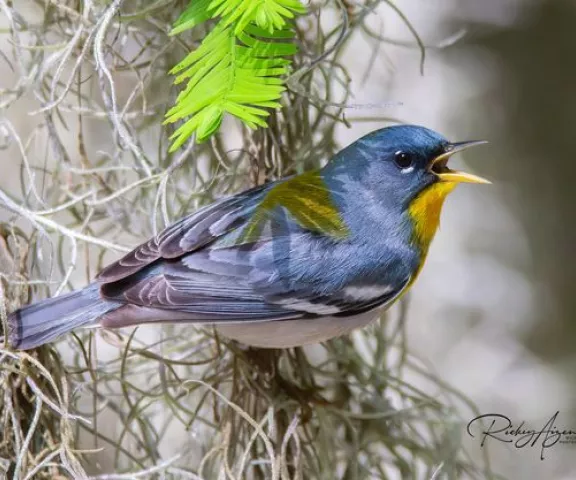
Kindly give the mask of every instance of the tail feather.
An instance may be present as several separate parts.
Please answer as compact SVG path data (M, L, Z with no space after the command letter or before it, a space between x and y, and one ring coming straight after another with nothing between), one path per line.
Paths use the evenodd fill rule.
M31 349L53 341L62 335L79 327L84 327L97 324L99 317L119 307L122 303L101 299L99 291L99 285L94 283L82 289L50 299L44 300L22 308L9 315L8 320L8 339L11 347L23 350Z

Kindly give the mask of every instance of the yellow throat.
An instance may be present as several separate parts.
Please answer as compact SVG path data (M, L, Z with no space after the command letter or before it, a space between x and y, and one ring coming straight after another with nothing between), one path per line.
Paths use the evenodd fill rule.
M427 254L431 242L439 226L441 210L445 199L450 192L454 189L457 183L453 182L436 182L424 189L409 205L408 212L413 223L413 240L420 249L423 256Z

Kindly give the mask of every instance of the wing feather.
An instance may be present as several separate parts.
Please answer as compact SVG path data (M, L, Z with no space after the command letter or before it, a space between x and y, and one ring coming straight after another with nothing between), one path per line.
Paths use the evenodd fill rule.
M177 258L187 253L203 247L242 224L248 219L261 199L263 194L273 184L265 184L234 196L226 198L200 209L194 213L183 218L173 224L148 241L137 247L122 258L100 271L95 280L103 284L122 280L138 272L147 266L161 259L170 259Z
M107 298L123 301L127 303L153 309L187 312L194 315L194 321L241 321L262 319L277 320L326 316L351 316L383 306L393 301L409 282L409 277L393 286L385 283L370 286L361 277L354 283L345 282L338 286L322 283L322 278L314 280L303 278L295 282L285 280L282 263L269 256L274 250L268 241L253 249L208 247L188 254L176 260L163 262L151 272ZM299 234L297 242L311 242L303 234ZM108 289L103 289L105 296Z

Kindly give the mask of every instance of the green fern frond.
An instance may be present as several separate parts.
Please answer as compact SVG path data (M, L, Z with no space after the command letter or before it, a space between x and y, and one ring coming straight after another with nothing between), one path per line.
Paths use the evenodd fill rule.
M298 0L212 0L209 9L215 9L214 15L222 17L224 23L227 25L235 24L235 33L238 34L244 30L246 26L252 23L271 33L276 30L283 29L286 24L286 20L294 18L295 13L303 14L306 10Z
M170 33L170 35L175 35L187 30L191 29L197 25L213 17L209 7L213 0L192 0L185 11L180 16L176 21L173 28Z
M294 37L294 31L286 20L293 18L294 13L303 13L306 9L296 0L202 0L192 2L175 24L172 34L178 33L193 27L210 18L220 16L221 20L204 39L199 47L172 69L171 73L176 75L175 84L187 82L185 89L178 95L175 106L167 112L165 124L187 119L172 135L173 143L169 151L177 150L195 131L198 142L206 140L218 129L225 114L230 114L240 119L250 128L267 127L265 119L269 114L268 109L281 107L278 101L285 88L282 76L287 73L290 62L286 57L296 54L295 44L287 42Z

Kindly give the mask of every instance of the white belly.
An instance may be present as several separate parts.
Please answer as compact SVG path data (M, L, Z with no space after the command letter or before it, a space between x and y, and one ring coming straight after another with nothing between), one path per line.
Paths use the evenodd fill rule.
M224 336L248 345L263 348L287 348L317 343L346 334L357 328L366 326L378 317L382 310L374 310L352 317L323 317L312 319L304 319L266 322L239 323L222 325L216 325L217 330Z

